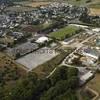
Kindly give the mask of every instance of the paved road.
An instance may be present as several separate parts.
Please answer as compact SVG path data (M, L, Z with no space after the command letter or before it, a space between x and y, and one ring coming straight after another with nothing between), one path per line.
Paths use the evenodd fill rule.
M58 67L61 67L61 65L64 65L68 67L74 67L74 66L70 66L70 65L66 64L66 60L69 56L73 55L73 53L74 53L78 50L83 46L83 43L87 42L89 40L96 36L97 34L94 34L83 41L81 43L80 42L76 49L66 57L60 65L52 71L46 78L49 78L56 70ZM92 31L89 31L93 33ZM75 68L76 68L76 67Z
M83 42L84 43L96 36L96 34L93 35L89 37L85 40L80 43L79 44L75 50L66 57L62 63L62 65L66 65L66 59L70 57L72 55L83 46Z

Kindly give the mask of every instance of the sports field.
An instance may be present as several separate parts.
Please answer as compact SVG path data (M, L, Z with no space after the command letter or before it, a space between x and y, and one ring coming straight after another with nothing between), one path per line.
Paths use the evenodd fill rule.
M80 29L81 28L79 28L75 26L67 26L63 28L58 30L58 31L50 33L49 36L56 39L61 40L65 39L66 38L70 37L75 34L77 34Z

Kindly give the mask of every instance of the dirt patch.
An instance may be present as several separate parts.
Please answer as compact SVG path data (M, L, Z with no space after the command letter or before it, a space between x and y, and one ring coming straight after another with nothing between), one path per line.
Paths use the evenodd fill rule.
M94 90L99 93L100 96L100 74L96 74L95 76L96 77L92 79L87 85L88 87Z

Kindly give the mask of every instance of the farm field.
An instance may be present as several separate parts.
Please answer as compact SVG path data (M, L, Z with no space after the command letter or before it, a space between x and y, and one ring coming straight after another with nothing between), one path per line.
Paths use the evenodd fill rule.
M12 6L14 7L9 7L4 10L7 11L11 11L20 12L27 11L31 11L35 8L31 7L28 7L20 6Z
M27 1L24 1L20 2L15 2L15 4L19 4L25 6L35 7L44 6L50 4L50 2L49 1L45 2L40 1L38 2Z
M92 1L87 3L88 0L76 0L78 1L74 0L64 0L67 2L71 4L79 6L79 5L83 5L81 6L86 5L91 5L89 4L100 2L99 0L90 0Z
M66 2L67 2L74 5L80 5L84 4L85 6L86 0L78 0L80 1L72 0L66 0Z
M90 15L100 15L100 2L98 3L97 3L89 5L90 11Z
M90 8L93 8L100 9L100 2L96 3L94 3L89 5Z
M38 1L36 0L32 1L28 0L19 0L21 2L18 2L18 0L12 0L17 4L20 4L34 6L32 7L36 6L35 7L37 6L49 4L50 2L54 2L54 0L41 0L43 1L39 0ZM76 0L78 1L74 0L62 0L65 2L75 5L88 5L94 3L100 2L99 0L91 0L91 2L87 3L88 0ZM60 2L60 0L56 0L59 2Z
M94 15L92 16L99 15L100 15L100 9L94 8L90 8L90 14L88 15Z
M96 77L92 79L87 85L87 86L91 88L97 92L98 92L100 96L100 73L98 73L94 76Z
M50 4L50 2L33 2L29 4L28 5L28 6L35 7L44 6Z
M75 26L67 26L63 28L58 30L55 32L50 33L49 36L56 39L61 40L66 39L64 38L70 37L75 34L77 34L77 30L78 31L81 29Z

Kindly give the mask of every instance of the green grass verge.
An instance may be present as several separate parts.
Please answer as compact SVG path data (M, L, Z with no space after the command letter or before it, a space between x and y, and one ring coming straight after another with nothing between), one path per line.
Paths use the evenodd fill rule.
M100 3L96 3L98 4L92 4L88 6L91 8L93 8L100 9Z

